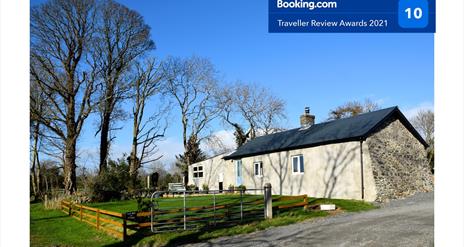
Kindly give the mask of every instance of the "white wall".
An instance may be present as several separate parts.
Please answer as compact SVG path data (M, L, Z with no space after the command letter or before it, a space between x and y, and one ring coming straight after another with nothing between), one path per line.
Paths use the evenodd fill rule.
M272 194L295 195L306 194L311 197L325 197L345 199L356 199L361 200L361 174L360 141L326 145L315 147L268 154L242 158L242 164L243 174L242 183L248 189L262 189L265 183L272 183ZM189 166L189 184L194 184L201 190L203 184L208 184L209 189L217 190L219 181L222 173L223 188L227 189L230 184L235 185L236 178L235 161L221 159L226 155L221 155ZM363 144L364 196L365 200L374 201L376 197L376 190L367 145ZM303 174L293 173L291 157L300 154L304 156L305 170ZM254 162L263 162L263 176L259 177L254 175ZM204 178L193 178L193 167L203 165Z
M243 158L243 184L248 188L262 188L265 183L271 183L273 190L273 194L294 195L306 194L311 197L324 197L348 199L361 199L361 175L360 142L356 141L337 144L333 144L309 148L273 153L251 157ZM367 148L363 144L363 156L365 199L369 201L375 200L375 185L370 164L370 160ZM304 174L293 173L291 157L300 154L304 156L305 170ZM258 177L254 175L253 162L263 162L263 177Z
M229 185L235 183L234 167L234 163L230 160L226 161L227 160L222 159L226 154L216 156L204 161L193 164L189 167L189 184L195 184L201 191L203 184L207 184L210 190L219 190L219 182L223 182L223 189L227 189ZM193 178L193 167L203 166L203 178Z

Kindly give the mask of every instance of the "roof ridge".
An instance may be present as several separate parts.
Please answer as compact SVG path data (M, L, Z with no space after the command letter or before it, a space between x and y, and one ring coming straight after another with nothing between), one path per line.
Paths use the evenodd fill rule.
M313 126L331 122L335 122L337 121L350 119L358 117L362 115L373 113L381 111L384 111L388 109L394 109L399 107L397 106L393 106L385 108L384 108L373 111L368 112L364 112L354 116L344 117L346 118L335 119L327 121L316 123L312 125L308 128L303 129L305 130L308 130ZM271 136L273 135L291 131L294 130L299 130L303 127L299 126L301 127L297 127L281 131L265 135L262 135L255 138L255 139L267 136Z
M367 112L363 112L356 115L342 118L338 119L334 119L323 122L318 123L318 124L331 122L341 120L351 119L354 118L364 115L378 112L380 111L384 111L390 109L392 110L399 107L397 106L392 106L390 107L384 108L372 111Z

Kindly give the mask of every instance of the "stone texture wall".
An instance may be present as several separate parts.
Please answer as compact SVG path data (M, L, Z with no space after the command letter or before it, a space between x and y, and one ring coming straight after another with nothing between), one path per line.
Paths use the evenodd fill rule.
M366 143L368 147L377 194L376 201L387 201L390 199L402 198L413 194L417 192L425 192L433 190L433 178L427 162L426 151L424 147L404 126L399 120L395 120L384 125L379 131L367 138Z

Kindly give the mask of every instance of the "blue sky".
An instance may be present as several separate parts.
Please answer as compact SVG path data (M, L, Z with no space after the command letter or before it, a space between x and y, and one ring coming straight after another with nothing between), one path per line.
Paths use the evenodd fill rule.
M318 122L327 119L329 110L347 101L370 98L378 102L383 107L398 105L402 111L409 115L421 108L432 108L434 97L433 75L434 49L433 34L268 34L267 29L267 0L201 0L195 1L181 0L131 1L125 0L120 2L141 14L152 29L152 37L158 47L152 54L161 59L169 55L185 57L195 55L209 58L216 66L225 82L238 80L257 83L270 88L273 93L286 101L288 121L284 124L289 128L298 126L298 119L305 106L310 106ZM181 132L178 115L176 110L173 114L173 123L168 130L167 139L159 145L165 161L171 163L174 154L181 152ZM93 136L94 120L90 118L78 146L90 156L83 161L87 166L94 166L93 162L97 162L98 146L98 138ZM130 152L130 122L117 132L112 154L116 156ZM224 129L220 124L213 124L212 128L215 132ZM43 1L31 1L32 5Z

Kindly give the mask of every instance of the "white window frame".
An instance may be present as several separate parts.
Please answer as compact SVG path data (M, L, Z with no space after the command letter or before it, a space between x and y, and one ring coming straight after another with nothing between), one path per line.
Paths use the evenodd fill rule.
M253 165L253 172L256 177L263 177L263 162L259 161L258 162L254 162ZM258 174L255 172L258 171ZM256 169L257 168L259 169Z
M204 176L204 174L203 165L196 165L198 166L193 166L193 170L192 172L193 174L193 178L196 179L203 178ZM201 173L201 177L200 175Z
M291 165L292 173L295 174L304 174L305 170L304 157L302 154L297 155L291 156ZM295 171L294 166L294 159L297 159L297 171ZM303 161L303 164L301 164L301 161ZM300 168L304 167L303 168L303 169Z

